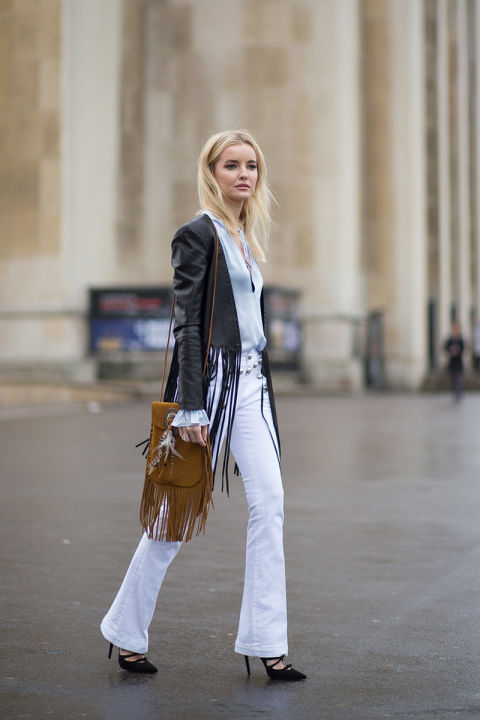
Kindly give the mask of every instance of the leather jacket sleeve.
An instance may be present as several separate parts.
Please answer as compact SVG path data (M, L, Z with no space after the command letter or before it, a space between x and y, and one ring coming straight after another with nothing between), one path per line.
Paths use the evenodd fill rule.
M202 322L204 313L204 303L208 282L208 273L210 262L209 251L206 241L186 224L178 230L172 241L172 264L174 271L173 287L175 298L174 318L175 318L174 334L178 350L178 400L181 410L196 410L204 408L203 382L202 376L203 366Z

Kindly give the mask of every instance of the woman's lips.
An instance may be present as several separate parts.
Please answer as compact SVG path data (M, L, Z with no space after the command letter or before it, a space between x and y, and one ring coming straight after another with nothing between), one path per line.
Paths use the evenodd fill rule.
M249 189L251 188L247 185L241 184L243 185L240 185L234 186L238 189Z

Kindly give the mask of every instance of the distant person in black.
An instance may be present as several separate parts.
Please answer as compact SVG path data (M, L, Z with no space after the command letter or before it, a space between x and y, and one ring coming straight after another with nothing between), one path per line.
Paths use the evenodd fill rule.
M480 322L477 321L474 328L473 333L472 341L473 349L473 366L476 373L480 373Z
M448 356L448 372L451 378L451 385L455 400L459 402L462 396L463 384L463 361L462 356L465 348L465 344L461 334L459 323L453 323L451 334L445 343L444 348Z

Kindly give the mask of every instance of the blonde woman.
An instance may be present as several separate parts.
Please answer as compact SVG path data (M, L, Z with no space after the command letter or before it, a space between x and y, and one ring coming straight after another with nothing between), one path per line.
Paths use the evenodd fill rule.
M269 678L284 681L304 680L306 676L283 662L287 649L287 621L283 535L283 492L280 465L280 446L265 335L262 276L257 262L265 260L265 246L270 226L270 194L266 181L266 168L263 154L253 137L245 131L228 131L212 136L201 150L198 172L198 192L201 209L196 217L177 231L172 242L172 263L174 271L175 317L173 357L165 394L165 401L177 401L180 407L173 424L178 427L184 440L204 445L209 431L215 471L222 444L227 444L220 476L228 491L228 457L231 450L243 479L249 510L244 588L235 652L245 655L247 671L250 676L249 655L261 658ZM181 547L181 543L148 538L145 533L139 544L118 594L101 625L102 634L111 644L119 647L119 664L125 671L151 673L158 669L144 657L148 647L148 629L167 568ZM206 375L202 378L204 352L208 343L217 230L219 241L218 264L211 342Z

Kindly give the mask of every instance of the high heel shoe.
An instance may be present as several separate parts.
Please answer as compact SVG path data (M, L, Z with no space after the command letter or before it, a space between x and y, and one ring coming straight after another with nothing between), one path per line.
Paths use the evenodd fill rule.
M133 652L126 655L121 655L119 649L118 662L121 668L130 672L139 673L148 673L152 674L158 672L158 670L153 664L149 662L145 656L138 653ZM108 655L109 659L112 657L113 643L110 643L110 646ZM128 660L128 658L136 656L137 655L142 655L136 660Z
M272 679L284 681L297 681L306 679L306 675L294 669L290 663L283 668L275 670L274 667L283 660L284 654L283 656L272 658L260 658L266 670L268 676ZM249 657L244 655L248 676L251 676L250 668ZM276 660L271 665L267 665L267 660Z

